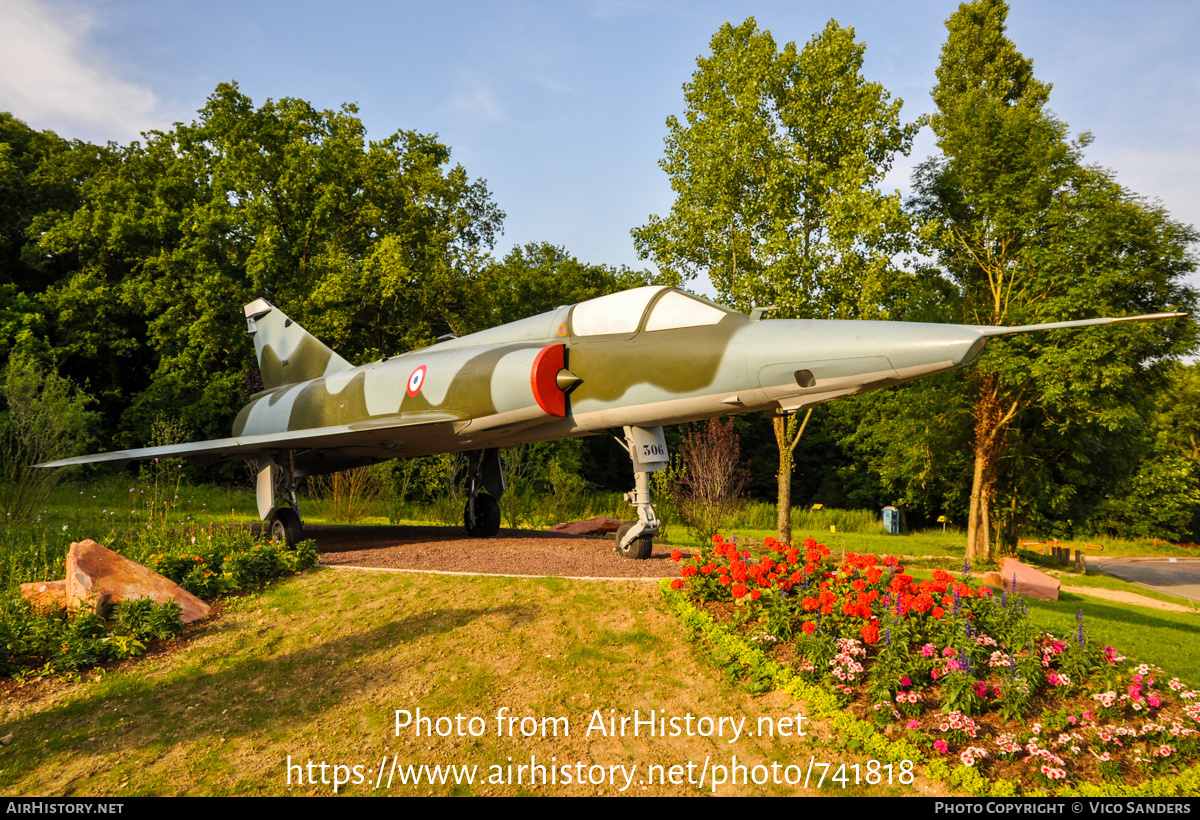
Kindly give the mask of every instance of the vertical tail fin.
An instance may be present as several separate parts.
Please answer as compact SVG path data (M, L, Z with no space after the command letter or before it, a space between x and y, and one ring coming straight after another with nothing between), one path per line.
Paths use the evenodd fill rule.
M244 306L248 332L253 335L257 358L264 388L269 390L280 386L299 383L354 367L262 297Z

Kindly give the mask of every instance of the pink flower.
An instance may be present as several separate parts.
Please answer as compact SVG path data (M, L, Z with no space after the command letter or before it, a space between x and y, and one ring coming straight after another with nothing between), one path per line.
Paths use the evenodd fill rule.
M1153 708L1157 708L1161 705L1161 701L1157 696L1152 694L1147 697L1147 702L1149 706Z
M940 740L935 741L934 746L935 751L945 755L948 751L948 744L944 740L938 739Z
M907 729L911 730L919 728L919 723L916 719L911 719L907 725Z
M903 676L900 680L900 685L904 687L910 687L912 684L911 679L907 676Z

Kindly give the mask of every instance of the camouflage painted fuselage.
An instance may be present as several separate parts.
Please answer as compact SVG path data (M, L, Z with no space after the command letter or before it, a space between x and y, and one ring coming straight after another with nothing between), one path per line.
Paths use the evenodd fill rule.
M276 310L251 322L265 382L277 385L255 396L234 421L234 439L333 428L348 430L335 449L318 446L296 450L297 468L304 473L324 472L388 458L497 447L590 434L624 426L658 426L754 410L786 411L963 365L983 346L976 328L873 322L757 320L670 289L650 287L628 292L644 298L629 298L612 309L638 313L615 326L577 321L575 305L359 367L351 367ZM563 369L578 378L561 416L550 413L539 398L535 369L540 352L561 344ZM669 295L673 312L669 320L650 322L655 310ZM679 299L694 301L701 324L688 324L690 307ZM299 331L289 344L289 330Z
M84 456L41 465L54 466L180 456L203 462L232 457L294 463L296 475L324 473L393 458L502 447L591 434L616 428L649 428L741 412L789 413L843 396L875 389L970 364L991 338L1030 331L1179 316L1175 314L1075 321L1016 328L870 321L760 320L670 288L648 286L594 299L356 368L263 299L244 306L265 387L237 416L231 438Z

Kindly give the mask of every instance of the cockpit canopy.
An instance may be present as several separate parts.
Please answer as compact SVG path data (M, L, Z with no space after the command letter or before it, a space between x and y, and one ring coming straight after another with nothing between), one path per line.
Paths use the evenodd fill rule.
M582 302L576 305L571 314L571 328L573 336L593 336L632 335L641 327L647 332L712 325L716 324L735 312L677 290L662 286L644 286Z

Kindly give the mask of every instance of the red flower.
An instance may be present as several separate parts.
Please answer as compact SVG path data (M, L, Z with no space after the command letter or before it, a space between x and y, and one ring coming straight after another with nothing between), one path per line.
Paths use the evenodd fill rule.
M672 590L677 590L683 587L684 582L681 578L673 579L670 585Z
M671 553L671 560L677 563L681 560L682 556L682 551L677 549Z
M749 590L743 583L735 583L732 588L732 594L735 599L739 599L745 596Z
M944 610L940 607L934 606L931 613L933 618L937 619L941 619L944 614Z
M760 590L756 589L750 592L750 596L752 600L757 600L761 598L761 594Z
M814 633L816 629L815 623L811 621L808 621L803 624L802 629L805 633L810 635Z

